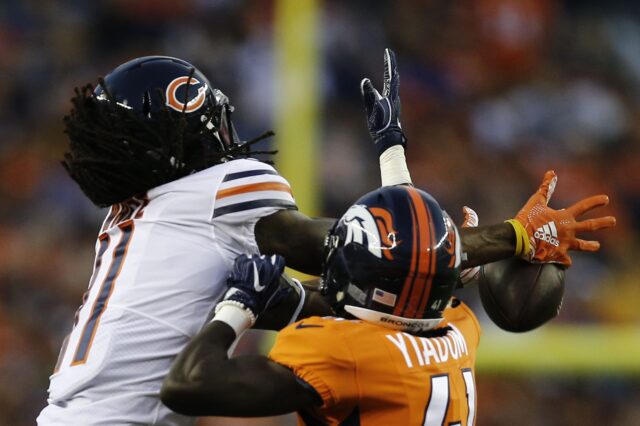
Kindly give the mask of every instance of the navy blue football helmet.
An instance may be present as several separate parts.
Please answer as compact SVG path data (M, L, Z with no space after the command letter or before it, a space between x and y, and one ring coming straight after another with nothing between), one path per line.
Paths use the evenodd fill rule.
M231 120L233 109L228 99L220 90L213 88L207 78L191 64L181 59L164 56L148 56L134 59L119 66L106 76L103 83L97 86L94 92L98 100L115 102L119 106L137 113L140 119L151 125L158 120L167 120L167 112L175 115L182 114L186 120L186 132L201 134L203 142L209 143L211 148L219 152L224 152L240 144L239 140Z
M460 240L456 226L434 198L425 192L410 186L392 186L378 189L363 196L336 223L326 239L326 256L322 279L322 293L327 295L337 313L345 311L357 318L392 328L413 331L430 330L442 321L442 313L450 300L458 279L461 260Z

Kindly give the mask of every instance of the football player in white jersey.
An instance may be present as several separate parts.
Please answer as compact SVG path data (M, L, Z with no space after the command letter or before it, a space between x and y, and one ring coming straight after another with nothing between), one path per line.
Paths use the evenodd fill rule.
M64 120L70 143L63 165L93 204L110 208L98 236L93 272L70 334L65 339L50 382L48 404L37 419L39 425L192 425L193 419L174 413L159 401L160 386L177 354L210 318L212 308L221 296L235 258L241 254L276 253L286 257L288 266L318 276L324 256L324 239L334 219L312 219L297 211L289 184L269 165L249 158L253 141L240 143L231 121L232 108L224 94L211 86L207 78L192 65L180 59L155 56L135 59L116 68L95 87L87 86L76 91L71 112ZM410 183L403 155L405 140L399 124L398 80L393 57L388 50L385 56L385 88L383 97L365 85L362 91L369 95L368 124L380 156L383 185ZM518 235L510 223L464 230L461 234L463 250L462 268L514 255ZM289 291L271 327L280 327L301 316L326 308L317 296L307 295L293 282L296 291Z
M224 94L212 87L204 75L187 62L170 57L138 57L117 68L94 88L87 86L76 92L71 113L64 119L71 146L63 163L69 173L95 205L110 208L99 232L93 273L70 334L66 338L50 381L48 405L39 416L39 425L191 424L192 420L171 412L159 402L158 393L175 355L203 325L221 294L234 259L241 254L277 250L292 258L291 266L314 274L320 270L323 240L332 220L310 219L297 212L290 185L269 165L246 157L252 143L240 144L231 121L232 108ZM271 217L268 226L256 226L260 219L283 211L287 214Z

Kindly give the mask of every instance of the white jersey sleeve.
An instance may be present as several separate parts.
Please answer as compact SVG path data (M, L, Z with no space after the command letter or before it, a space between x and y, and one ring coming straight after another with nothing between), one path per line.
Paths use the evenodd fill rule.
M220 248L228 253L231 258L243 253L259 253L254 234L255 225L259 219L283 209L297 209L289 183L272 167L267 164L252 160L235 160L228 169L216 192L213 210L212 221L214 232Z

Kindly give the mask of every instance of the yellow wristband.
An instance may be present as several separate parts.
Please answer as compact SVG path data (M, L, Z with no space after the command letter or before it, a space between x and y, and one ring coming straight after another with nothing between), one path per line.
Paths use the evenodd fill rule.
M530 249L530 245L528 235L524 227L518 220L514 219L510 219L505 221L513 226L516 238L516 245L514 255L517 256L528 255Z

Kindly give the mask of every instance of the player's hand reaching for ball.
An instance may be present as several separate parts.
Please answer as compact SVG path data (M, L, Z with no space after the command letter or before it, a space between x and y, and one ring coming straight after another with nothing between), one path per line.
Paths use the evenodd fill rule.
M548 203L554 191L557 181L557 175L552 171L547 171L539 188L529 199L522 209L518 212L515 218L508 221L513 225L516 233L516 254L532 262L546 263L551 262L570 266L572 262L568 250L588 251L593 252L599 250L600 242L580 239L575 235L580 232L594 231L615 226L616 220L614 216L607 216L577 221L583 214L595 208L605 206L610 202L607 195L595 195L579 201L568 208L557 210L548 207Z

